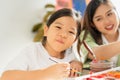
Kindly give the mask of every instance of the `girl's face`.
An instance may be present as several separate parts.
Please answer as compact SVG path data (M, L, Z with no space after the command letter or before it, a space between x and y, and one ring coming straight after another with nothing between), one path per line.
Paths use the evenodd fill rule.
M54 51L59 52L63 51L70 47L71 47L71 46L74 42L76 38L77 32L77 25L75 21L72 17L62 17L57 19L50 25L49 29L47 26L46 26L44 30L45 33L44 33L47 38L46 45L47 49Z
M97 9L93 17L93 22L97 29L99 31L103 34L105 35L114 34L116 33L119 25L119 20L117 15L117 11L116 13L115 8L114 10L111 4L106 4L108 5L104 4L101 4Z

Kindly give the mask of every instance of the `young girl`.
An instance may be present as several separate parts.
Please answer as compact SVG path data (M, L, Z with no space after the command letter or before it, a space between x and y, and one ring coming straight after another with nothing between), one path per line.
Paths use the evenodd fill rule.
M77 65L77 67L75 68L77 71L81 71L82 67L81 63L76 61L71 61L74 60L74 55L71 48L72 44L76 41L79 36L81 29L80 21L81 17L79 13L73 10L67 9L65 9L67 8L56 11L54 14L52 14L48 21L46 26L44 28L44 34L43 41L38 43L34 43L28 47L24 49L21 53L13 62L8 65L4 73L3 74L1 79L4 80L62 80L70 75L70 76L77 76L77 74L75 75L73 69L74 66ZM70 61L70 65L69 63ZM73 65L74 63L75 65ZM70 71L71 69L71 73Z
M120 28L119 28L120 26L119 17L115 7L114 6L110 0L91 0L91 1L88 5L85 12L83 19L83 24L82 24L84 29L86 30L81 34L81 38L82 36L84 41L85 40L86 42L92 49L96 58L96 59L101 60L109 59L114 62L114 63L116 66L120 66L120 56L117 54L120 54ZM94 55L88 54L89 53L85 48L85 46L84 48L82 44L81 49L85 57L84 60L85 62L87 57L91 59L95 58L92 56Z

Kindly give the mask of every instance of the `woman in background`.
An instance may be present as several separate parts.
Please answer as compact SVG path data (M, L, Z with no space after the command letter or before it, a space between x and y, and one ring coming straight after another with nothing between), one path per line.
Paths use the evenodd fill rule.
M72 70L74 69L79 72L80 71L82 70L82 65L80 62L76 61L74 61L75 58L73 52L71 48L72 44L78 39L81 31L81 27L80 23L81 17L79 13L74 10L68 9L64 8L66 9L61 9L52 14L49 19L46 26L44 28L44 35L43 40L42 42L34 43L23 50L20 55L7 66L2 76L1 80L64 80L64 78L73 77L79 76L80 75L73 71Z
M94 59L94 55L97 60L104 60L108 59L113 62L116 66L120 66L120 54L119 56L120 52L120 23L118 14L115 7L111 1L109 0L91 0L86 9L84 14L83 21L82 25L85 30L83 31L81 35L81 39L85 40L86 43L91 47L94 54L93 55L87 50L86 49L82 44L81 49L81 50L84 56L84 62L88 61L87 60L87 58L92 59Z

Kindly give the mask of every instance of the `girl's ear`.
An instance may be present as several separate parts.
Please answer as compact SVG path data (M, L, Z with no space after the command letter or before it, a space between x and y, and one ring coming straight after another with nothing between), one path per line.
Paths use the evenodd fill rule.
M44 36L48 36L47 35L48 28L46 24L44 27Z

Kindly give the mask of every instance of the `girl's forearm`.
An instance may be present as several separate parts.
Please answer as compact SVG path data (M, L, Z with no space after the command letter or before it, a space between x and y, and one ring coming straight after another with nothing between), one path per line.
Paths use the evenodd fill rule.
M8 71L4 72L1 78L1 80L46 80L44 78L46 77L42 76L44 74L42 70L40 71L41 70L35 71L26 71L14 70L10 70L12 71Z

